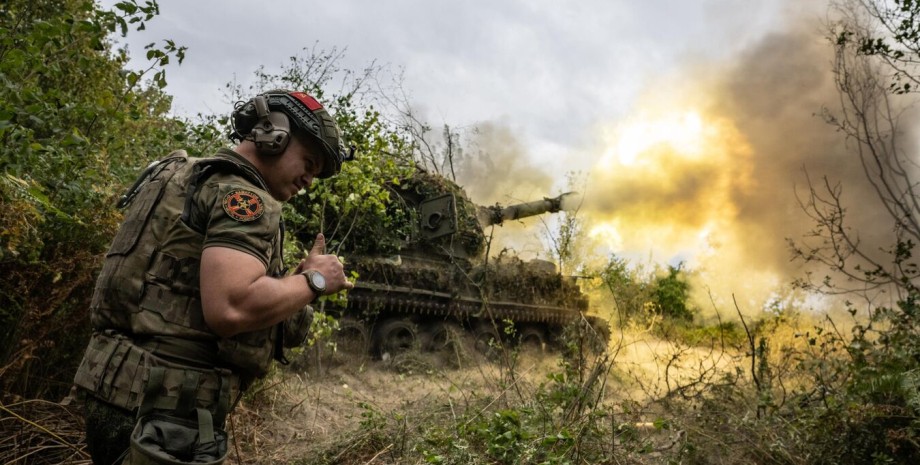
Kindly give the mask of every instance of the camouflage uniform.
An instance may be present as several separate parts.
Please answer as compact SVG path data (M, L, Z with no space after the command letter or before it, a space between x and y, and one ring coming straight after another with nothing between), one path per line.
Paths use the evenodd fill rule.
M232 402L252 379L264 375L273 359L283 360L282 345L298 345L304 340L313 312L308 306L284 324L223 339L212 332L204 322L199 285L201 251L210 246L228 247L251 255L262 261L271 276L283 275L281 204L269 195L263 178L252 164L231 150L223 149L211 158L189 158L184 151L174 152L146 172L146 178L127 209L125 219L108 252L92 299L91 314L94 333L73 382L86 393L87 438L95 463L113 463L126 448L138 408L144 404L159 411L188 413L196 408L208 409L220 428ZM151 371L157 371L157 386L150 385Z

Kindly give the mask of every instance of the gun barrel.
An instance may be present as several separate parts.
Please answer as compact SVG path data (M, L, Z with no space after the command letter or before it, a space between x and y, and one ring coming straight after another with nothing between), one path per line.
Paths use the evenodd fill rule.
M480 216L480 221L484 226L495 225L499 225L508 220L512 220L539 215L545 213L554 213L563 209L562 205L564 198L573 193L565 193L556 197L512 205L505 207L498 205L489 207L485 207L485 211Z

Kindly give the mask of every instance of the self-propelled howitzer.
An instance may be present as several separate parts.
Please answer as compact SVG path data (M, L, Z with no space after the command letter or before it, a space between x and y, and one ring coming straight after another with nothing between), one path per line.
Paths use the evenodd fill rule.
M339 318L341 329L338 341L359 351L370 351L380 357L411 349L435 351L454 343L452 337L470 333L480 349L495 347L495 341L524 344L542 349L555 340L566 326L575 323L586 323L597 336L596 346L606 345L606 322L587 315L588 301L573 278L561 275L553 263L541 260L523 261L512 252L504 251L496 257L487 257L487 239L483 229L507 221L562 211L566 195L508 206L480 206L473 204L456 184L440 176L419 171L391 191L390 216L403 219L402 226L378 232L375 244L364 243L355 253L345 253L347 266L357 271L359 276L344 308L331 309Z

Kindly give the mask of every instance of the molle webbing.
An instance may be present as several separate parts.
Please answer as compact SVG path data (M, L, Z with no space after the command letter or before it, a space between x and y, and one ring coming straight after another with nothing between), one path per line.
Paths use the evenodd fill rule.
M216 341L194 341L187 339L164 336L153 336L145 338L135 338L134 344L158 357L185 365L189 365L201 369L210 369L221 364L217 353L218 349Z
M220 424L229 410L230 400L238 394L240 389L240 377L228 370L219 368L205 369L178 363L156 355L133 343L128 338L113 331L94 334L75 380L76 385L91 392L99 399L127 410L133 410L146 403L150 408L169 411L182 410L188 411L199 407L210 409ZM152 397L144 394L151 389L156 393Z
M151 258L148 273L150 279L160 284L166 285L177 294L192 296L198 299L199 293L199 277L200 261L198 257L189 257L177 258L157 250Z
M210 411L198 406L196 400L196 394L200 382L201 372L187 370L180 391L176 406L171 413L181 418L187 418L191 417L192 412L196 412L199 420L199 431L211 439L207 440L203 437L201 442L213 442L213 424L222 425L229 410L230 402L230 396L229 383L224 383L219 394L219 401L214 409L213 420ZM143 401L138 409L137 417L141 418L151 413L158 408L158 399L163 396L162 389L157 387L166 385L167 369L163 367L154 367L149 370L149 379L143 397Z
M116 255L127 254L132 251L148 221L153 209L161 199L164 192L163 188L188 160L183 151L176 155L168 157L160 162L152 172L146 172L143 180L139 179L136 183L135 191L122 201L127 205L137 201L138 205L133 207L126 215L125 219L115 237L107 255Z

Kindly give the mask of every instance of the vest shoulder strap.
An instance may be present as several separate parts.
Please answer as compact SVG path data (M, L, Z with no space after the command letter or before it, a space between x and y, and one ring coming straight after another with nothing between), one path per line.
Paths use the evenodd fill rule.
M133 200L147 182L156 177L173 163L177 161L188 161L187 153L183 150L176 150L163 159L151 162L141 173L132 185L125 192L120 198L116 206L120 209L127 207Z
M195 164L187 186L185 202L181 218L182 222L203 235L206 225L195 224L192 220L194 201L200 188L208 178L217 173L233 173L241 176L248 181L266 191L267 187L259 174L253 169L232 160L225 158L215 157L198 160Z

